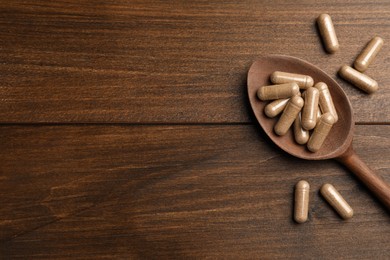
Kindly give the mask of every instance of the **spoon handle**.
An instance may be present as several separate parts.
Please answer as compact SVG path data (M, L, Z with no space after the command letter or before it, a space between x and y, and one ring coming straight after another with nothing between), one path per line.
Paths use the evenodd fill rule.
M362 183L366 185L371 191L387 208L390 212L390 186L379 176L374 173L360 158L355 152L351 146L343 155L337 158L342 164L343 164L362 181Z

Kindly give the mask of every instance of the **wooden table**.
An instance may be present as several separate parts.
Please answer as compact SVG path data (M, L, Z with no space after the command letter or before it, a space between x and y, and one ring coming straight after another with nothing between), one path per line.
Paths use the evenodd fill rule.
M372 169L390 183L390 47L390 4L389 0L305 1L138 1L87 1L1 0L0 9L0 258L96 259L101 258L141 259L158 258L317 258L321 259L350 258L390 259L390 215L356 178L335 161L304 161L288 155L274 146L256 123L248 102L246 79L248 68L257 57L266 54L285 54L302 58L320 67L335 78L347 93L354 108L356 123L354 147ZM377 34L385 39L385 46L366 73L379 82L380 91L368 96L337 77L336 72L342 64L350 64L368 41ZM333 55L325 54L315 24L315 18L324 11L332 16L341 46L340 51ZM294 184L304 178L311 184L309 222L299 225L292 220ZM356 216L344 222L318 193L320 185L331 182L353 207Z

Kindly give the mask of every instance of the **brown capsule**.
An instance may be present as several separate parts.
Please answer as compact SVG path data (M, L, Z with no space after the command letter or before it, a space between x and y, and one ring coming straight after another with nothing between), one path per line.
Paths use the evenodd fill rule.
M334 118L330 113L326 113L321 116L321 117L318 123L309 139L307 146L308 148L311 152L315 152L319 150L324 142L330 131L334 123Z
M314 82L313 78L309 76L300 74L288 73L286 72L276 71L271 74L270 78L272 83L276 84L280 84L293 82L297 83L300 88L302 89L306 89L309 87L313 86Z
M338 120L338 116L333 102L332 97L329 90L327 85L325 83L321 82L318 82L314 87L318 89L320 93L319 96L319 104L322 113L326 113L328 112L332 114L335 120L335 124Z
M321 187L320 191L322 195L327 201L338 213L343 219L348 219L352 218L353 214L353 210L340 194L335 188L333 185L329 184L325 184Z
M331 17L327 14L322 14L317 18L317 22L320 33L322 37L323 42L328 53L332 53L336 52L339 48L339 44L333 24Z
M304 102L302 98L298 96L293 96L289 101L286 106L281 116L276 124L274 128L275 133L280 136L285 135L291 126L301 110L303 106Z
M301 121L301 113L299 113L294 122L294 127L293 125L295 141L299 144L304 145L302 144L306 144L309 139L309 131L306 130L302 128Z
M271 118L275 117L276 116L282 112L286 106L289 100L289 98L285 99L279 99L271 102L265 106L264 111L267 116Z
M259 99L264 101L266 100L270 100L288 98L298 94L299 90L298 84L294 83L285 83L287 84L273 85L260 87L258 91L257 90L257 95Z
M310 186L308 182L303 180L301 180L296 184L295 188L294 209L294 218L297 223L302 223L306 222L308 218L309 200L309 196Z
M316 125L317 121L317 114L319 98L319 90L315 88L311 87L309 87L305 92L305 99L304 106L302 112L302 118L301 122L304 129L309 130L313 129Z
M358 71L363 72L367 69L370 64L374 59L382 47L384 43L383 39L380 37L374 37L367 45L362 51L356 59L354 63L354 66Z
M349 66L345 65L344 64L339 71L339 75L344 79L348 81L354 85L355 86L369 94L373 93L378 90L378 84L375 80L364 74L356 70Z

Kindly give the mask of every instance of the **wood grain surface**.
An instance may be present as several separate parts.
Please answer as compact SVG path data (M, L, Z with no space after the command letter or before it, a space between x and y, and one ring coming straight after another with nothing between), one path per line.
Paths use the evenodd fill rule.
M93 258L101 257L128 258L199 258L203 257L244 258L302 258L389 258L390 219L383 207L337 161L303 161L282 153L268 142L261 130L251 125L245 126L92 126L5 126L0 128L2 169L0 186L1 244L1 255L6 257ZM376 155L388 153L390 143L390 126L358 126L354 144L357 151L378 174L390 182L388 158ZM292 218L293 186L302 178L311 183L309 221L303 225L295 224ZM343 221L319 194L320 185L328 182L335 186L354 209L355 215L350 221Z
M257 56L269 54L286 54L304 59L318 66L338 80L348 94L355 110L357 122L390 122L388 108L390 97L390 49L387 42L390 38L390 4L389 0L367 1L323 1L319 3L312 1L293 2L279 1L163 1L90 1L84 0L50 1L2 0L0 6L0 73L2 83L0 89L0 122L16 123L23 122L174 122L249 122L247 98L245 94L247 69ZM374 95L369 96L335 76L342 64L352 64L355 58L368 41L377 34L385 39L385 46L366 73L378 81L381 89ZM333 55L327 55L322 46L315 24L316 17L323 12L327 12L332 16L340 43L340 51Z
M295 158L279 150L266 136L257 124L248 102L246 77L249 67L258 56L269 54L285 54L304 59L321 68L339 82L351 100L357 124L354 142L354 149L377 174L390 184L390 87L390 2L386 0L267 1L263 0L223 1L58 0L54 1L32 0L0 1L0 259L287 259L390 259L390 214L348 170L336 161L307 161ZM386 44L366 73L379 82L380 90L372 95L367 95L339 78L336 73L341 65L351 63L369 40L378 34ZM341 47L339 52L329 56L323 49L315 23L316 17L325 11L332 16ZM344 222L318 193L323 183L332 183L354 209L355 217ZM293 187L302 178L311 184L308 222L300 225L293 222Z

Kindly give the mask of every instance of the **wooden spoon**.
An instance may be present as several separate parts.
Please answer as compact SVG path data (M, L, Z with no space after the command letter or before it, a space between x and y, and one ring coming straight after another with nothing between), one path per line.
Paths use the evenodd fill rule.
M339 161L352 171L372 192L390 211L390 186L381 178L374 173L358 156L354 151L352 147L352 143L354 127L354 122L352 108L347 96L337 82L320 69L313 65L300 59L288 56L276 55L262 57L253 63L248 73L248 93L251 106L258 121L265 132L276 145L286 152L297 157L309 160L320 160L333 158ZM273 127L279 118L268 118L264 113L264 108L267 103L258 99L256 93L259 87L272 84L269 79L272 72L281 71L309 75L314 79L314 82L323 82L327 84L331 93L339 118L319 151L313 153L308 150L305 145L298 145L294 139L292 129L284 136L279 136L275 134Z

